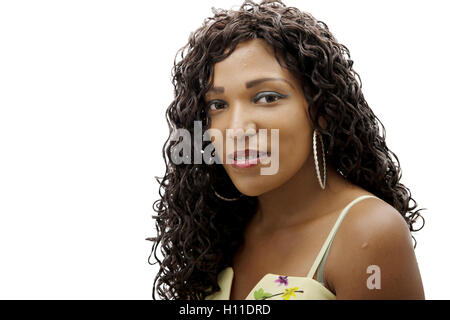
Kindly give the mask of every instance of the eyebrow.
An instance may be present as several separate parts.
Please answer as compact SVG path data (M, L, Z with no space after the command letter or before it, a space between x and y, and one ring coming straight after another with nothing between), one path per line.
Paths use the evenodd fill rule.
M287 80L282 78L273 78L268 77L270 78L263 78L257 79L247 82L246 83L246 88L250 88L255 86L261 83L268 81L283 81L287 83L289 85L295 90L294 86ZM225 90L224 87L214 87L209 90L210 92L219 93L224 93Z

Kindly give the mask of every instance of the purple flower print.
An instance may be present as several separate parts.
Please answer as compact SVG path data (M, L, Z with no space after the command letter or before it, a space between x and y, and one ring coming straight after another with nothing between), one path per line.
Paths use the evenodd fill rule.
M279 287L282 283L283 284L286 286L288 285L288 276L280 276L275 280L275 282L279 283Z

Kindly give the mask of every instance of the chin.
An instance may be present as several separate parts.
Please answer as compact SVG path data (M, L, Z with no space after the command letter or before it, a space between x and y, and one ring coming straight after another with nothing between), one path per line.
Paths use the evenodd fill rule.
M249 196L256 197L275 189L283 184L283 180L278 177L274 176L260 176L256 177L234 177L232 180L235 187L244 195Z
M231 179L234 185L238 191L244 195L253 197L258 196L268 191L264 187L262 183L257 181L257 179L251 178L252 179L247 179L239 177L236 177Z
M259 196L264 193L264 191L254 190L245 191L245 192L238 189L240 192L246 196L252 197L256 197Z

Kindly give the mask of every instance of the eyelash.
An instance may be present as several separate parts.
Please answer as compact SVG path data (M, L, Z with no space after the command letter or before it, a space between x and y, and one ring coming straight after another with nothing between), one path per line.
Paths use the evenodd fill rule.
M269 97L275 97L279 98L275 100L276 101L268 102L269 104L277 101L286 97L288 96L277 93L268 93L270 94L265 94L259 95L252 101L255 102L255 103L262 98ZM212 100L208 105L208 109L215 111L220 109L211 109L211 106L216 103L219 102L223 104L222 101L218 100Z

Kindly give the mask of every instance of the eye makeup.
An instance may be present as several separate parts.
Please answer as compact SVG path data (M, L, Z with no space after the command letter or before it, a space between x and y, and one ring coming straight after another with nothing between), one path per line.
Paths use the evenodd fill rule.
M289 95L276 92L272 91L265 91L257 94L252 100L253 103L255 103L262 98L267 97L275 97L279 98L273 101L264 103L265 104L269 104L277 101L284 98L288 97ZM207 108L214 111L216 110L220 110L222 108L216 109L211 109L211 106L215 105L217 103L219 104L226 105L226 102L222 100L215 99L207 103Z

